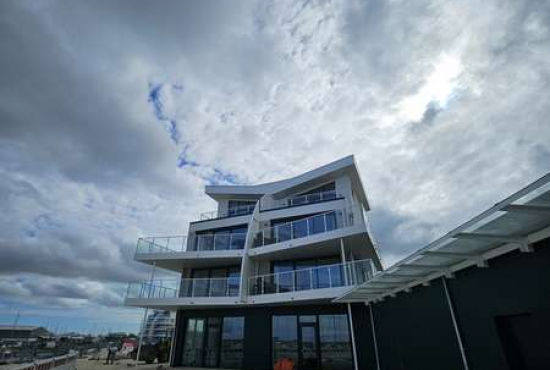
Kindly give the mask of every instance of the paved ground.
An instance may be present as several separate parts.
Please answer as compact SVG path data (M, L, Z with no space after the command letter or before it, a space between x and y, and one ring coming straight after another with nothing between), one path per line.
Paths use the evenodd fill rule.
M131 360L123 360L115 361L115 364L111 365L105 365L103 359L102 361L83 359L79 359L77 365L77 370L158 370L159 364L152 364L148 365L141 361L137 368L137 369L133 366L135 361ZM163 364L163 368L167 370L200 370L204 368L197 368L183 367L173 368Z

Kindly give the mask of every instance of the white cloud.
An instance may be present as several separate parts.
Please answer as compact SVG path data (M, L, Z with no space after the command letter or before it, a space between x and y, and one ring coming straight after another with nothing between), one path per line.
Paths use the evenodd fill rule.
M76 305L84 316L124 292L124 280L144 276L147 270L130 259L138 235L184 234L188 223L215 206L203 193L207 181L264 182L291 176L351 153L356 155L373 210L372 223L386 263L397 260L547 171L549 162L550 64L549 5L544 2L510 1L504 6L496 1L472 2L404 1L382 2L245 2L234 4L176 2L153 8L121 3L52 1L35 6L28 2L4 2L0 14L0 54L6 56L0 76L0 232L2 286L18 304L33 304L28 285L17 280L23 276L39 276L45 286L76 281L91 283L74 287L98 293L83 298L71 291L54 290L55 301L40 300L40 307ZM151 85L162 84L160 99L165 117L159 121L148 98ZM177 144L169 137L172 119L181 137ZM177 168L181 155L190 165ZM106 298L94 303L96 295Z

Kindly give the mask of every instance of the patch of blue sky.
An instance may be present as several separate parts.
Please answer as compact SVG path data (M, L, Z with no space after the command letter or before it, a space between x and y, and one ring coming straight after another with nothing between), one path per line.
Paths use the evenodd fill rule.
M160 121L164 123L172 141L176 144L179 144L181 139L181 134L177 126L177 122L173 119L171 119L166 115L162 101L162 95L164 86L165 85L161 83L157 84L149 83L148 102L153 106L155 117ZM183 91L183 85L174 84L176 85L171 85L171 89L178 91Z
M39 232L50 229L59 228L63 225L59 222L54 220L49 214L43 213L34 218L31 225L23 231L23 234L28 237L32 238L36 237Z
M213 168L214 174L210 176L206 176L205 179L209 185L237 185L242 183L236 175L223 171L217 168Z

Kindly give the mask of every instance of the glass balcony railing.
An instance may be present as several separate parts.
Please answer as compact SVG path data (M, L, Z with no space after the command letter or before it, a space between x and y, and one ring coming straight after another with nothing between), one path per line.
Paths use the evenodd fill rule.
M186 250L187 236L168 236L166 237L147 237L139 238L137 243L136 254L143 254L166 253L171 253L178 252Z
M240 206L232 207L226 210L220 210L208 212L201 213L200 218L201 221L205 220L209 220L247 215L252 214L256 205L247 205L245 206Z
M331 211L286 223L267 228L262 229L256 234L253 246L258 247L277 243L299 238L307 237L312 235L332 231L347 226L353 226L353 212L348 212L344 210L334 210Z
M128 286L126 298L157 298L155 299L164 298L174 298L178 297L179 284L179 280L174 279L172 280L164 280L144 281L138 281L130 282Z
M294 196L289 198L278 200L270 199L266 199L262 201L261 208L262 211L271 210L315 203L344 198L341 194L337 194L335 190L326 191L308 194Z
M236 296L239 294L240 278L236 275L235 277L217 278L191 278L164 280L144 281L130 282L127 291L127 298L150 299L180 298L201 297L223 297Z
M237 296L239 293L240 279L237 275L236 277L220 278L200 278L182 279L180 293L180 297L218 297Z
M224 250L236 250L243 249L246 241L246 232L240 233L212 233L195 235L192 239L185 236L155 237L149 237L139 238L137 243L136 254L146 254L175 253L185 251L201 251ZM191 240L191 244L188 246L189 240Z
M370 279L373 275L375 271L372 260L366 259L350 262L337 264L325 265L312 268L301 269L270 274L256 276L249 278L249 295L275 294L282 293L327 288L331 288L356 285L361 284Z

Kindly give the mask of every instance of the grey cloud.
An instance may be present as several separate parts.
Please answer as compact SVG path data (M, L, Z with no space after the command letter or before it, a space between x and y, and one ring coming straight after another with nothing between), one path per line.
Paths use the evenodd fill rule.
M29 302L30 292L42 296L40 304L65 305L113 305L122 293L124 280L146 277L147 269L131 261L136 237L149 234L184 234L187 223L215 205L203 193L204 182L214 177L222 182L228 173L245 182L270 181L299 173L347 154L356 154L373 210L371 220L384 258L394 262L549 170L550 57L549 6L546 1L481 2L473 1L398 1L235 3L201 1L151 2L97 1L46 2L4 1L0 3L0 272L12 288L2 285L2 293ZM422 100L424 115L420 120L407 118L400 108L405 99L420 93L444 53L462 63L456 82L460 93L441 106ZM161 97L166 116L175 122L182 141L175 144L147 100L150 83L183 86L178 93L167 93ZM93 282L97 292L83 293L84 285L69 286L73 280ZM195 165L177 167L181 154Z

